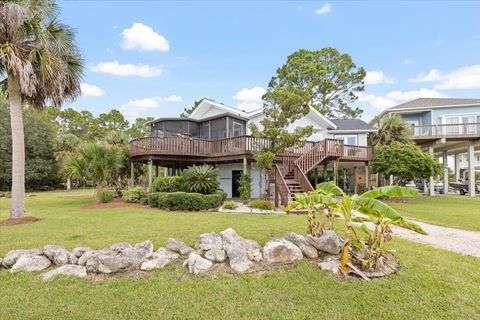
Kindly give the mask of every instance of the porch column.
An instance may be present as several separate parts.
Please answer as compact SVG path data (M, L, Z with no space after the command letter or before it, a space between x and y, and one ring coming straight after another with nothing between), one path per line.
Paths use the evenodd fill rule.
M152 186L152 180L153 178L152 173L153 161L150 159L149 158L148 165L148 190L150 193Z
M317 166L314 171L314 176L315 174L314 180L314 184L315 184L314 188L315 190L318 183L318 171Z
M448 167L448 158L447 151L443 151L442 155L443 157L444 172L443 175L443 186L444 194L447 195L448 193L448 172L449 174Z
M358 191L357 184L357 167L355 166L353 167L354 183L354 191L353 189L354 194L357 194L357 189Z
M471 197L475 197L476 192L475 187L476 187L475 182L475 153L474 146L473 142L470 142L468 148L468 153L467 151L468 157L468 178L469 194Z
M370 177L369 162L365 162L365 184L366 190L367 192L370 188Z
M243 173L245 174L249 174L248 167L248 161L246 157L244 157L243 160Z
M327 175L328 163L325 163L324 166L323 175L324 181L326 181Z
M334 160L333 163L333 182L334 180L335 184L337 184L338 178L338 169L339 165L338 160Z
M429 195L431 196L435 196L434 183L434 177L432 176L430 176L429 181ZM433 146L429 146L428 148L428 152L433 156L434 154L434 150Z
M159 166L157 165L155 165L155 177L158 177L159 175Z
M135 177L134 176L134 162L132 161L130 161L130 185L132 189L134 186Z
M343 188L344 192L346 192L347 186L347 169L345 168L343 168Z
M454 167L455 173L455 178L456 182L460 180L460 156L459 154L455 154L454 156L455 160L455 169Z

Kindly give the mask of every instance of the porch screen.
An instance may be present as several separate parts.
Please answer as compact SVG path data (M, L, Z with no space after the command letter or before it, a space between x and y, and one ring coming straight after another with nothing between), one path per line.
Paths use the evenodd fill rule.
M187 136L189 135L188 130L188 121L183 121L185 120L179 121L173 121L167 120L163 122L165 123L164 136Z
M227 126L226 117L222 118L216 119L211 120L211 139L217 139L226 138L227 136Z

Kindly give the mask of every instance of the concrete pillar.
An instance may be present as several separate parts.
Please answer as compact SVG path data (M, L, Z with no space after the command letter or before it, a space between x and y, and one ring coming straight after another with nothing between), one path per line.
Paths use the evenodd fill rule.
M153 161L150 159L148 162L148 191L151 192L152 188L153 175L152 174Z
M454 159L455 157L455 166L454 171L455 169L455 178L456 182L460 180L460 156L459 154L455 154Z
M393 175L390 175L389 178L389 185L393 185L394 183L394 179Z
M131 174L130 181L130 185L132 189L134 186L135 177L134 174L134 162L132 161L130 161L130 176Z
M243 173L245 174L249 174L248 167L248 161L246 157L244 157L243 160Z
M366 190L367 192L370 188L370 172L369 163L367 162L365 162L365 184Z
M476 187L475 182L475 154L474 145L471 141L468 147L468 153L467 151L468 157L468 178L469 194L471 197L475 197L476 192L475 187Z
M442 155L444 168L443 179L443 186L444 194L447 195L448 193L448 158L447 151L443 151Z
M432 175L429 180L429 195L431 196L435 196L434 183L434 178ZM434 154L434 150L433 146L429 146L428 148L428 152L433 156Z

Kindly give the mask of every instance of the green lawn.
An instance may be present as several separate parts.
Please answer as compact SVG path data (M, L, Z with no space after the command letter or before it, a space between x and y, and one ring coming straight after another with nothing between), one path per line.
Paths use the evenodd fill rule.
M235 275L224 274L193 277L183 269L168 268L154 272L150 277L132 280L127 278L94 283L74 278L57 278L48 282L43 282L37 274L12 274L7 271L0 272L0 319L172 319L214 318L223 319L310 319L317 318L340 319L453 319L472 319L480 315L480 260L398 239L392 243L403 266L400 274L367 283L363 282L345 283L327 276L315 266L303 261L295 267L253 274ZM28 198L28 214L43 218L40 222L10 227L0 227L0 256L11 249L40 247L46 244L61 244L70 249L76 246L85 245L101 248L118 241L139 242L146 239L153 240L157 248L169 237L175 237L192 245L199 234L210 231L220 231L231 226L243 236L254 239L262 243L287 231L305 232L305 216L234 215L210 213L175 213L146 208L84 209L80 206L93 201L89 199L72 199L67 197L85 192L71 192L38 193L37 197ZM7 218L8 200L0 199L0 218Z
M400 211L400 213L407 217L434 224L459 228L469 230L475 230L480 231L480 198L473 198L466 196L438 196L434 197L424 196L420 197L400 200L390 201L389 204Z

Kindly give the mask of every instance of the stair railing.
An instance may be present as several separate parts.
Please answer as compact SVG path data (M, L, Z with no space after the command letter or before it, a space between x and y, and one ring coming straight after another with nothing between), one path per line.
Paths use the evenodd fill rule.
M275 196L276 198L278 193L280 196L281 204L285 206L288 205L289 199L291 198L291 194L287 184L283 176L283 173L279 166L275 164L272 168L272 173L273 177L272 177L275 184L276 194Z

